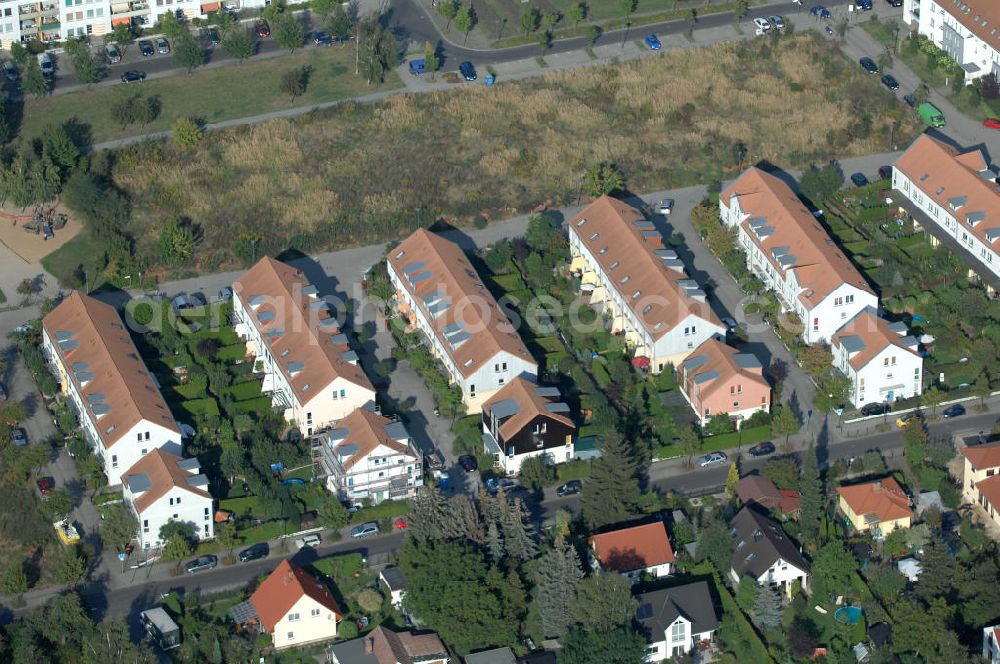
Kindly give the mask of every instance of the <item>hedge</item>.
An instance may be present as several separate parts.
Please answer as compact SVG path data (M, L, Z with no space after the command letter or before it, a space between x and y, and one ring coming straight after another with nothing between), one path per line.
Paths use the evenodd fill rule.
M247 354L247 349L246 344L238 343L221 347L216 354L215 359L221 362L235 362L244 359Z
M597 361L591 362L591 374L593 375L594 379L601 388L606 388L611 384L611 379L603 362Z
M192 416L200 416L218 417L220 414L217 402L213 397L207 397L206 398L187 400L180 403L180 408Z
M734 618L740 633L748 648L744 651L738 653L740 664L770 664L774 661L760 637L736 603L734 598L722 582L717 571L712 569L712 579L716 590L716 594L720 597L724 613L730 614Z
M261 394L262 383L258 380L252 380L232 385L224 389L222 393L231 395L235 401L241 401L258 398Z
M234 402L232 406L233 413L258 413L270 409L272 405L272 399L268 396L261 396L257 398Z

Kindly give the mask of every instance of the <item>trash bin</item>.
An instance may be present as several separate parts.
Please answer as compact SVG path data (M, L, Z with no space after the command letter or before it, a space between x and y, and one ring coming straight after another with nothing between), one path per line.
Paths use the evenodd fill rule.
M491 74L490 74L486 76L485 76L484 80L487 87L491 87L494 85L495 81L495 76Z

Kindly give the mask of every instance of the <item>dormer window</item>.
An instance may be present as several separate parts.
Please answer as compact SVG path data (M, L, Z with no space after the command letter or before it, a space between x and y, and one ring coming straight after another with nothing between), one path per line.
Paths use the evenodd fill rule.
M591 241L592 241L596 240L599 236L599 233L595 232L595 233L591 235L588 239Z

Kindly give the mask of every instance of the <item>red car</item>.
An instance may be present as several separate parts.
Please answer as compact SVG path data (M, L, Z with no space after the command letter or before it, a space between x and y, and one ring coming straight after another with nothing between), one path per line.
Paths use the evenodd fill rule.
M255 24L255 32L259 38L264 38L269 37L271 33L269 26L267 22L263 20L257 20Z
M988 128L995 129L1000 129L1000 119L994 118L988 118L983 121L983 126Z

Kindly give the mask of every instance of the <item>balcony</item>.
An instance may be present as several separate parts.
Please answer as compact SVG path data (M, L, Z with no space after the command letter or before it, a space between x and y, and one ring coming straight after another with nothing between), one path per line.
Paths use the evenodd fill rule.
M111 6L111 15L117 17L128 16L132 16L140 12L144 13L148 11L149 5L145 2L140 0L135 2L125 2L113 3Z

